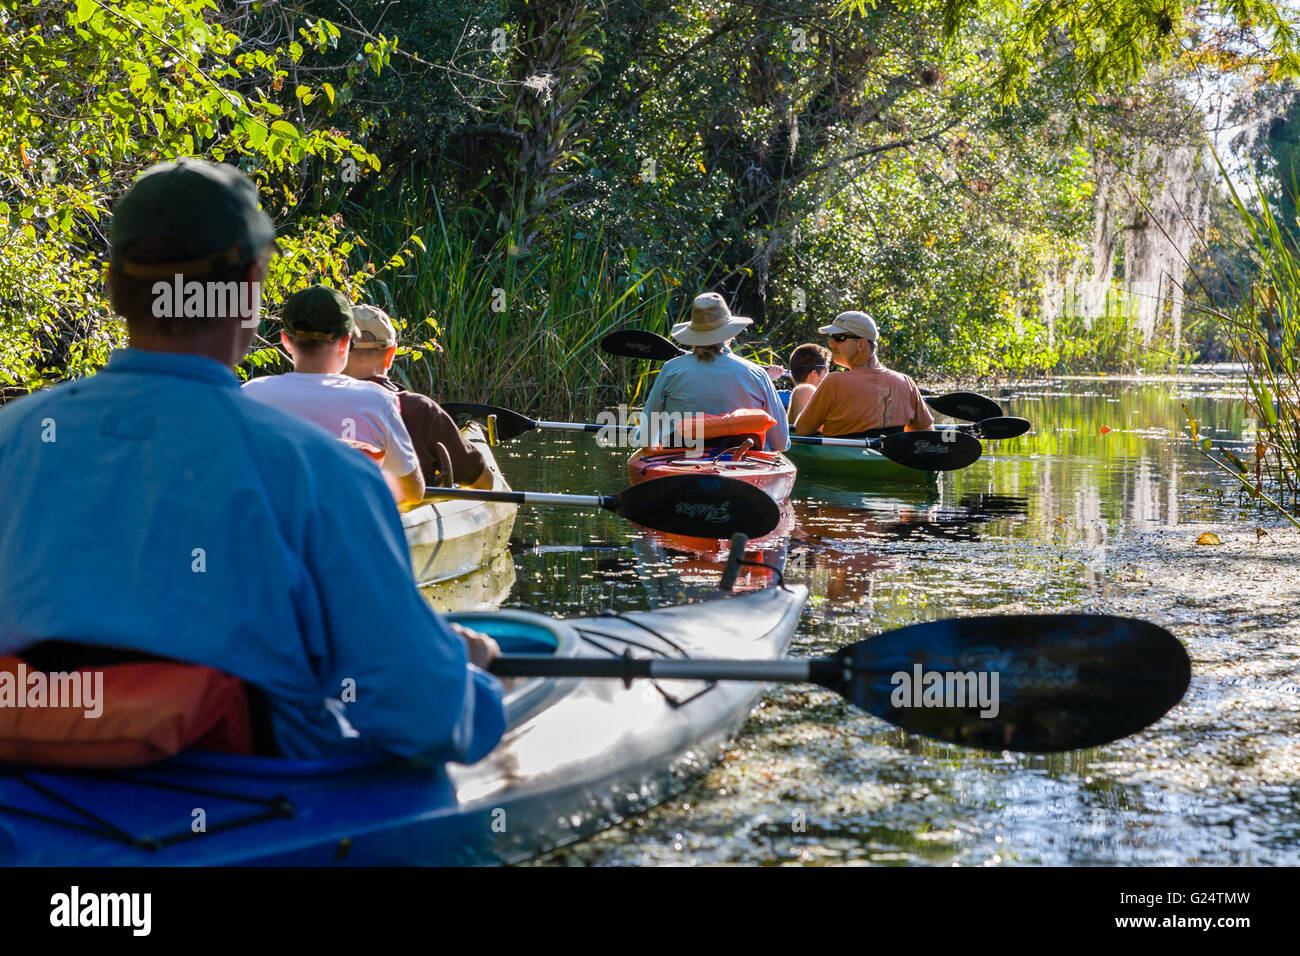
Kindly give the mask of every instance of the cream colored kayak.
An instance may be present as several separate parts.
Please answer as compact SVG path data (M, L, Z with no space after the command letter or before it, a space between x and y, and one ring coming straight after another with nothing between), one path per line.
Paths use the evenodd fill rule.
M508 542L518 507L511 503L440 499L431 495L418 507L401 516L417 584L423 587L465 575L484 564ZM493 479L492 489L506 491L510 489L492 453L482 429L477 423L470 423L461 432L482 451Z
M465 575L421 587L420 593L435 609L443 613L492 610L500 607L508 598L516 582L517 574L513 556L507 546L489 557L484 564Z

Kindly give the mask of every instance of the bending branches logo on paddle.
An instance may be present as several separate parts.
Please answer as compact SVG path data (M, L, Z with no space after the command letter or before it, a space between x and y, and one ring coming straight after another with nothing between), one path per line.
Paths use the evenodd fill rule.
M937 442L924 439L916 441L912 448L915 453L939 455L946 455L952 451L951 444L956 441L956 437L959 433L954 429L942 429L938 432L943 440Z
M675 506L675 514L690 517L709 523L722 523L730 521L729 501L715 502L700 502L678 501Z
M920 663L915 663L911 672L899 671L891 675L890 682L894 687L890 698L892 706L899 709L914 708L969 708L979 706L981 718L996 718L999 712L999 674L995 671L925 671Z
M36 670L29 671L26 663L20 660L12 671L0 664L0 709L9 708L19 709L62 708L82 709L85 718L96 719L103 715L103 671L47 672Z

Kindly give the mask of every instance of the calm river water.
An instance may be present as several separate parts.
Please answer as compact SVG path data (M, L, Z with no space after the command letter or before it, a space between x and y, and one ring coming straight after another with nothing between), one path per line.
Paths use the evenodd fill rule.
M717 767L690 790L648 814L541 860L553 864L842 863L976 865L1008 863L1075 864L1300 863L1300 788L1220 793L1145 781L1134 766L1169 755L1156 727L1117 752L1113 747L1053 756L984 754L909 736L815 688L774 686ZM787 550L764 555L784 564L787 579L809 585L811 596L792 653L813 656L891 628L947 616L1072 610L1106 587L1126 538L1143 529L1240 518L1241 504L1230 482L1196 454L1187 438L1183 401L1216 441L1240 437L1248 426L1234 389L1210 378L1171 385L1057 380L995 391L1008 413L1034 421L1031 435L986 447L986 457L969 469L945 476L936 490L818 485L801 478L793 498L798 521ZM549 509L521 509L511 542L516 577L504 605L571 614L643 608L699 595L716 585L718 566L656 548L636 529L613 517ZM599 448L588 435L530 433L497 450L514 488L573 492L616 491L626 485L626 451Z

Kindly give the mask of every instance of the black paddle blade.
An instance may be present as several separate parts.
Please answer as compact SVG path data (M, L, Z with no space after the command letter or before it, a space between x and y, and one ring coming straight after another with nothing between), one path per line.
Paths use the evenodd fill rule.
M645 330L632 329L616 331L604 337L600 343L602 350L609 354L627 357L661 361L675 358L686 353L668 339Z
M780 519L778 504L761 489L737 479L713 475L670 475L634 485L617 495L617 513L628 520L649 528L667 533L708 538L728 538L738 532L750 538L760 537L775 529Z
M1148 622L1105 615L1074 614L960 618L913 625L844 648L833 658L815 665L814 680L847 697L855 705L910 732L971 747L1044 753L1098 746L1128 736L1157 721L1181 700L1190 683L1190 659L1180 642L1166 630Z
M1031 423L1026 419L1015 417L995 417L977 422L973 429L974 436L986 440L998 440L1014 438L1027 433L1031 427Z
M933 409L943 415L968 422L979 422L986 419L1000 417L1004 414L1002 409L997 403L986 397L972 392L955 392L925 398L926 403Z
M978 439L954 429L941 431L915 431L890 434L881 438L881 452L891 460L910 468L931 471L950 471L965 468L979 459L982 454L982 445Z
M447 402L440 405L460 426L471 419L486 423L488 416L493 415L497 417L496 432L498 440L508 440L535 428L537 423L511 410L496 406L484 404Z

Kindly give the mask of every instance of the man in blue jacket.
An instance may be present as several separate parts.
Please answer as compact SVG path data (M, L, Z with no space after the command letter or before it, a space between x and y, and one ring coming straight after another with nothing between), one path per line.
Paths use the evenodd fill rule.
M483 670L497 650L489 638L452 632L415 588L399 514L378 468L318 426L243 395L232 369L247 352L257 326L261 284L273 248L274 226L258 206L255 186L233 167L185 159L156 165L141 175L116 205L110 237L109 290L114 309L126 318L131 347L116 351L100 374L9 403L0 412L0 656L49 639L137 651L219 668L260 688L268 702L275 743L285 756L311 759L369 746L404 756L472 762L489 753L505 729L500 683Z

